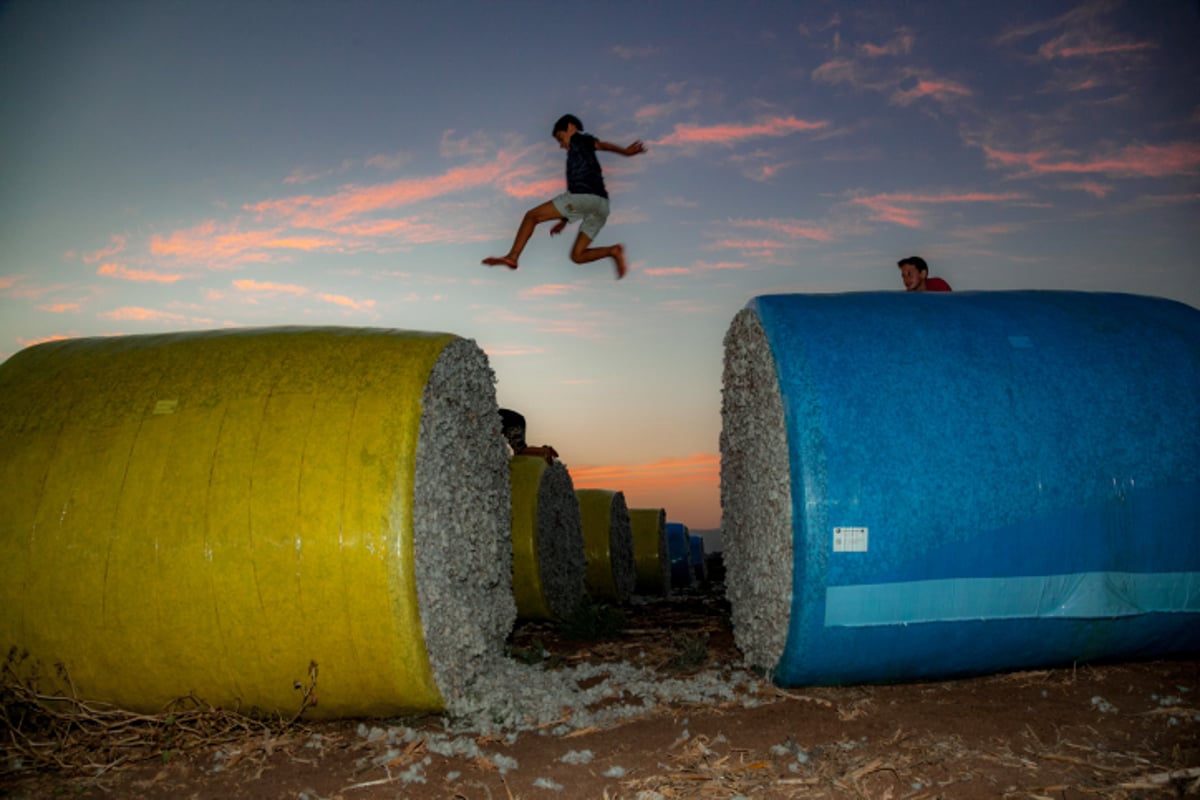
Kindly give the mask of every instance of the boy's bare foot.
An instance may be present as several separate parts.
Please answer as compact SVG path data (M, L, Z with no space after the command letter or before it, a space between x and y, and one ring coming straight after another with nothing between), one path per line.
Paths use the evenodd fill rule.
M624 277L627 271L627 267L624 256L624 249L622 244L613 245L613 258L615 262L615 266L618 280Z
M483 265L496 266L502 265L506 266L510 269L514 270L518 269L518 264L516 260L506 256L502 257L487 257L482 260Z

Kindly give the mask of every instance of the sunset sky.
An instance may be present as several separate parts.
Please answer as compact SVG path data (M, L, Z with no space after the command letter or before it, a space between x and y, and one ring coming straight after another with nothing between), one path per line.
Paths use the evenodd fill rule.
M918 253L957 290L1062 289L1133 292L1200 304L1200 8L1196 0L1066 3L1051 0L806 2L491 3L17 0L0 5L0 357L54 338L276 325L369 326L452 332L477 341L497 374L497 401L527 415L530 443L554 445L578 486L623 490L631 507L665 507L669 518L698 529L718 527L721 342L733 315L753 296L773 292L901 291L896 259ZM506 253L523 211L564 190L564 153L550 136L554 119L569 111L599 138L621 145L640 138L649 152L633 158L601 153L613 213L597 244L626 243L631 274L615 282L609 261L577 266L567 258L576 227L556 239L540 228L515 271L481 266L482 257Z

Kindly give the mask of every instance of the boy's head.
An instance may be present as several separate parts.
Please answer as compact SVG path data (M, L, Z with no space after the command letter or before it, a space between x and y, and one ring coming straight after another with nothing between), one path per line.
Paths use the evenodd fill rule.
M500 408L499 413L501 420L501 426L503 435L515 452L523 449L526 445L525 440L526 422L524 417L519 412L504 408Z
M928 270L928 265L922 257L913 256L899 260L898 265L906 291L924 291Z
M561 116L555 123L552 134L564 149L568 146L571 137L576 132L583 130L583 126L579 118L570 114Z

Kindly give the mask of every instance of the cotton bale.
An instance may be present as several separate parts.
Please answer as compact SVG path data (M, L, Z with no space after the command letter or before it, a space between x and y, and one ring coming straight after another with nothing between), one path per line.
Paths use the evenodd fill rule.
M703 583L707 579L706 558L704 543L703 538L699 535L689 534L688 538L689 548L689 562L695 582Z
M44 681L61 662L80 697L148 713L189 692L216 706L294 713L315 663L318 705L306 713L324 718L449 709L501 655L516 612L512 597L508 457L499 429L492 370L476 343L451 334L344 328L267 328L56 341L22 350L0 367L0 648L28 654L21 669L40 669Z
M670 581L673 589L681 589L692 585L693 579L693 572L691 568L690 543L690 532L687 525L677 522L667 522L667 532L668 554L670 565Z
M1200 311L1173 301L1123 294L1021 291L941 294L874 293L758 296L734 317L725 337L721 446L725 567L735 637L749 662L771 670L781 685L903 680L944 677L1103 659L1163 656L1200 650Z
M512 489L513 590L519 617L529 619L561 619L573 611L585 593L585 561L579 505L568 469L558 460L548 463L545 458L536 456L514 456L509 463Z
M666 535L666 509L640 508L629 510L636 574L635 592L645 595L667 595L670 589L670 566Z
M600 489L576 489L581 517L586 565L585 572L585 583L588 593L595 598L622 603L628 602L635 590L636 578L630 516L623 492Z

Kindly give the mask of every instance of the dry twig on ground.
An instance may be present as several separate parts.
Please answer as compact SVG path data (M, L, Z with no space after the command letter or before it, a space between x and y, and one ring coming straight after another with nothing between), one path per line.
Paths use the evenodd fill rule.
M190 693L172 701L156 714L135 713L104 703L81 700L64 665L55 665L56 683L66 688L59 692L41 692L37 668L20 669L27 657L13 649L4 663L0 689L0 775L52 770L97 778L125 766L154 759L169 760L175 753L241 741L259 741L264 748L274 749L274 739L295 733L304 711L316 704L317 664L310 664L308 685L297 684L295 688L302 693L298 711L287 720L277 715L256 715L215 707Z

